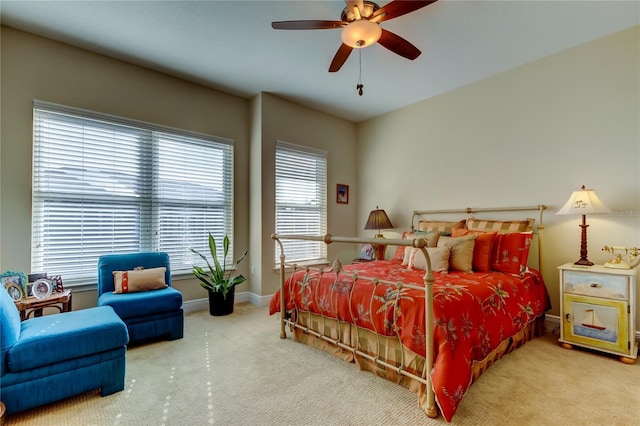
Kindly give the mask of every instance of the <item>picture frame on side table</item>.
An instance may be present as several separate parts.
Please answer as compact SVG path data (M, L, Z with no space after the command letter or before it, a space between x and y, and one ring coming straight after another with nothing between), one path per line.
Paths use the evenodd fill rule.
M33 284L32 289L33 296L40 300L45 299L51 296L53 288L52 284L49 279L45 278L40 278Z
M24 288L24 290L25 298L34 296L32 292L33 286L34 283L38 280L42 278L47 278L47 273L34 273L26 275L28 279L28 283Z
M61 276L62 275L56 275L48 278L50 281L52 285L52 291L55 293L60 293L64 292L63 282Z
M349 202L349 186L344 184L337 184L336 195L336 202L339 204L348 204Z
M25 297L24 289L28 283L27 278L25 274L21 272L6 271L0 275L0 282L7 290L14 301L20 300Z
M5 288L10 296L14 302L16 302L24 298L24 295L22 289L17 285L13 283L9 283L5 285Z
M370 244L362 244L359 256L359 260L366 260L368 261L375 260L375 252L373 246Z

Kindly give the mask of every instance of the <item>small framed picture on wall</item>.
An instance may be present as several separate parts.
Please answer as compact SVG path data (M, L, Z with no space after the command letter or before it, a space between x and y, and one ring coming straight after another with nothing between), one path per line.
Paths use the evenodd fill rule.
M339 204L348 204L349 202L349 186L344 184L337 184L336 198L336 202Z

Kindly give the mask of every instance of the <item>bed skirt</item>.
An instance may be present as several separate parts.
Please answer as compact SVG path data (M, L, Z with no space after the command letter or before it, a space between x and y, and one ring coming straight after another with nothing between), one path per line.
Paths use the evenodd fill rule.
M419 355L400 344L396 336L382 336L371 331L347 323L308 312L300 312L295 321L299 325L319 333L331 339L358 350L391 365L405 365L404 369L417 376L424 377L424 368L425 360L423 356ZM427 412L427 398L425 390L425 384L408 376L399 373L394 369L380 364L373 359L358 354L352 351L309 333L297 327L292 327L293 337L297 341L322 350L348 362L355 362L361 370L372 372L378 376L403 386L418 395L418 406ZM543 335L545 331L543 314L532 321L514 336L509 337L504 340L482 360L474 361L472 367L472 379L470 385L476 380L495 362L533 338ZM376 354L377 347L381 348L381 353Z

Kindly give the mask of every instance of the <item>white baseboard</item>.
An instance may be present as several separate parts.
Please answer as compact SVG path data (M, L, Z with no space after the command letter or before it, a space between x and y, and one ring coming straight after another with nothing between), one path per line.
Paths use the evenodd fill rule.
M555 315L545 314L545 326L547 331L552 331L556 328L560 326L560 320L559 316Z
M258 306L267 306L272 296L273 295L261 296L251 292L237 292L234 297L234 304L248 302ZM208 301L208 297L196 299L183 302L183 308L185 312L191 312L208 309L209 308Z

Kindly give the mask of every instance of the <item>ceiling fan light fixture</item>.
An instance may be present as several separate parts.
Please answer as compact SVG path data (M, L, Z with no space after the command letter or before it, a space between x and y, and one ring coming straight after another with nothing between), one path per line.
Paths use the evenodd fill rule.
M378 24L365 19L361 19L350 23L342 29L341 37L344 44L353 48L361 48L366 47L375 43L379 40L382 34L382 29Z

